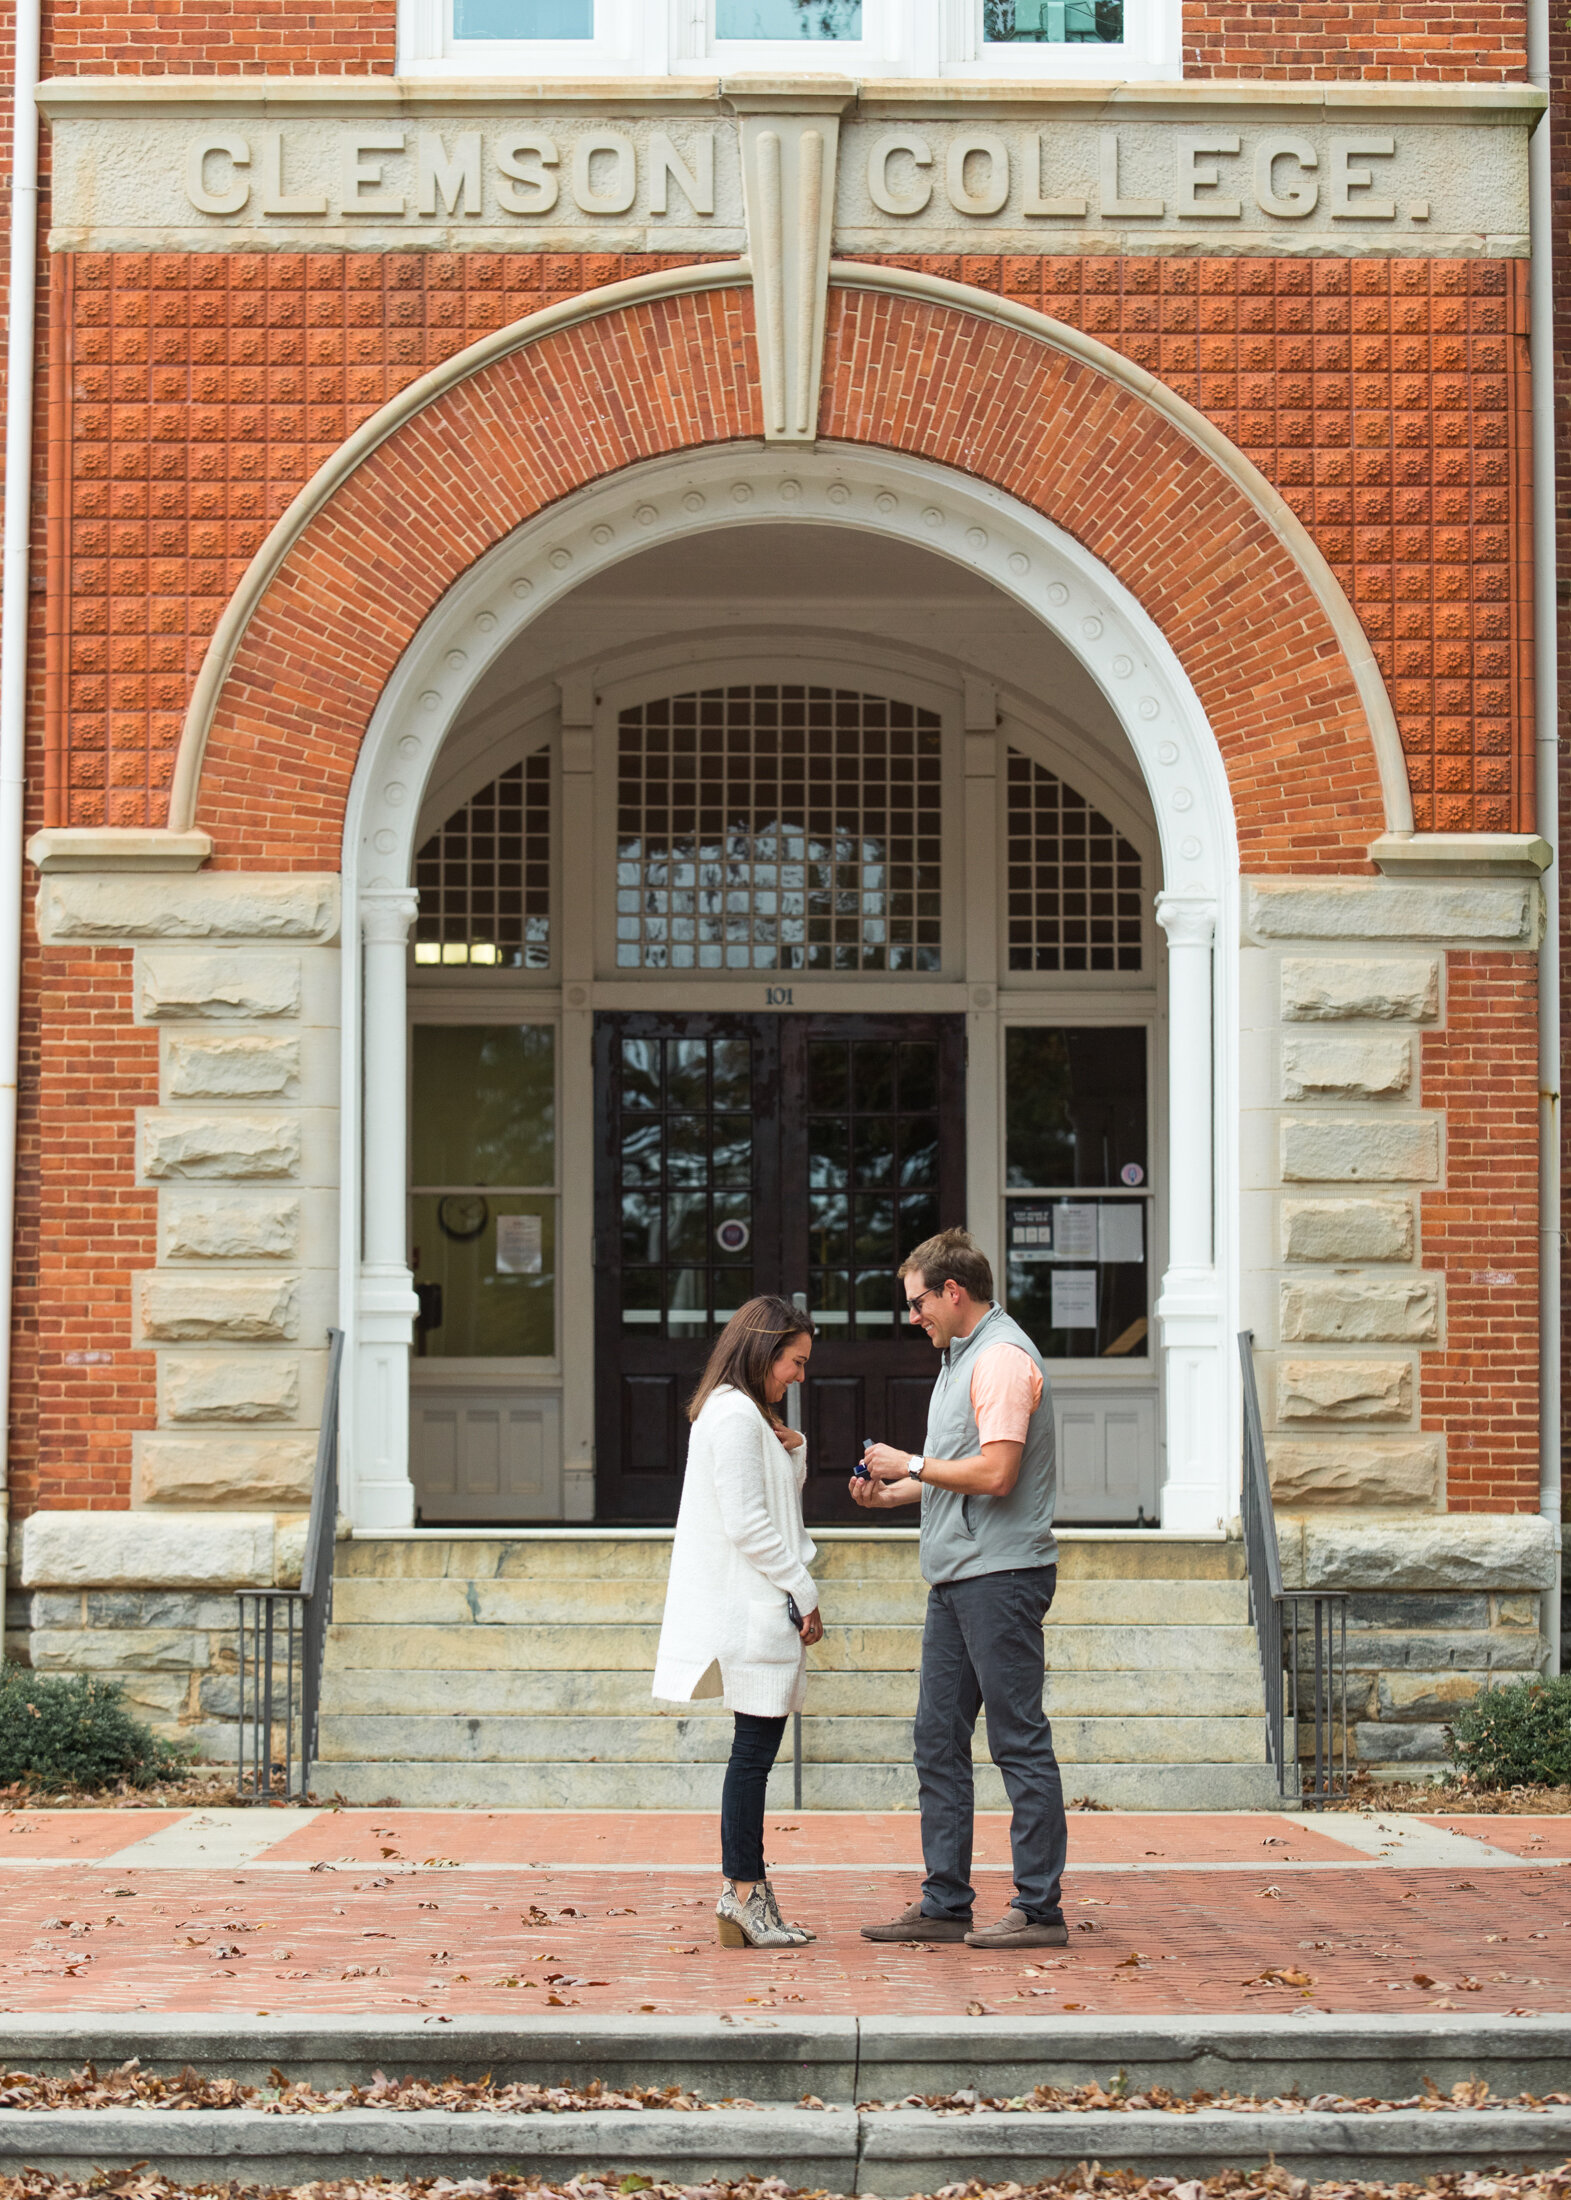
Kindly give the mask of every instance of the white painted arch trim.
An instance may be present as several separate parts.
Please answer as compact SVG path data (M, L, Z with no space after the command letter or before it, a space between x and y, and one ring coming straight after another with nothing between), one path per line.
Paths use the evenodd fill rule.
M1188 1081L1192 1105L1174 1113L1198 1148L1172 1151L1170 1171L1216 1184L1215 1213L1202 1253L1164 1281L1164 1301L1182 1331L1181 1378L1168 1386L1168 1445L1187 1463L1183 1489L1169 1475L1164 1520L1178 1532L1214 1531L1230 1515L1237 1444L1226 1343L1237 1323L1238 848L1225 765L1198 698L1172 647L1133 595L1078 542L1026 505L972 478L929 462L846 444L779 450L754 443L707 447L615 473L540 514L476 562L431 612L391 677L374 713L350 791L344 845L345 938L355 941L406 902L424 791L445 737L476 682L541 613L595 575L636 552L737 523L834 525L921 543L995 585L1043 621L1096 679L1125 729L1150 793L1161 848L1165 906L1203 921L1211 987L1209 1044L1195 1024L1171 1053L1171 1075ZM366 1394L390 1381L387 1264L362 1270L361 1241L387 1243L392 1217L362 1232L361 1203L403 1202L402 1157L360 1148L362 1109L343 1109L343 1323L353 1344L368 1314L367 1349L351 1353L345 1434L351 1508L364 1525L396 1527L407 1498L382 1474L360 1477L361 1430L389 1428L398 1402ZM362 997L362 956L344 959L344 1092L362 1091L363 1059L387 1061L388 1023L403 1031L404 1001L386 994L392 958L378 955L380 997Z
M480 370L521 348L589 320L663 298L751 283L751 262L740 260L643 275L549 307L476 341L410 385L367 419L303 486L254 555L215 629L188 702L172 781L169 832L188 835L195 831L205 747L218 702L250 620L296 541L365 459L427 406ZM1302 522L1250 460L1198 411L1151 374L1100 341L1027 307L981 290L914 271L839 261L830 267L830 284L897 295L997 321L1074 358L1139 396L1215 462L1271 528L1300 569L1332 626L1360 697L1380 777L1387 834L1413 833L1411 793L1393 709L1367 637L1341 586Z

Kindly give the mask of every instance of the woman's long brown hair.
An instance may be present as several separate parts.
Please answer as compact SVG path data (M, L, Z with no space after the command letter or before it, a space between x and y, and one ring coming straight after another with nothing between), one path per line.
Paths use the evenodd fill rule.
M689 1422L695 1421L715 1389L728 1384L748 1396L771 1421L779 1423L778 1409L767 1400L766 1381L772 1364L793 1337L815 1335L811 1318L803 1309L778 1296L764 1295L750 1299L731 1317L715 1343L701 1379L687 1408Z

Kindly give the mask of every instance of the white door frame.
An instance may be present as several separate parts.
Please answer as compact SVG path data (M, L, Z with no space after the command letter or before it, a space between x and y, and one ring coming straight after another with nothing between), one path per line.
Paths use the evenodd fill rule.
M1167 1455L1162 1526L1176 1533L1218 1533L1236 1506L1238 1414L1230 1360L1238 1316L1238 855L1224 761L1191 683L1156 623L1102 563L1038 512L986 484L927 461L838 443L787 449L733 443L625 469L547 509L474 563L426 618L383 690L359 757L346 813L343 859L345 938L362 951L344 954L341 1320L346 1336L344 1427L345 1506L357 1527L399 1529L413 1520L408 1467L408 1363L415 1299L400 1253L406 1195L401 1074L391 1075L406 1043L404 940L416 906L410 883L422 794L445 736L478 679L539 613L600 571L634 553L705 530L741 524L830 524L917 542L988 580L1039 617L1095 678L1128 737L1152 799L1165 883L1156 910L1169 942L1169 1257L1157 1303ZM592 987L570 988L564 1006L593 1012Z

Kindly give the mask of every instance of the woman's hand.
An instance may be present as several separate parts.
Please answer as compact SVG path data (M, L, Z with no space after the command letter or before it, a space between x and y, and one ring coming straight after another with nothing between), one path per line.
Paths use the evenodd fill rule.
M810 1647L820 1642L823 1636L823 1625L820 1611L816 1608L803 1617L799 1630L804 1646Z
M778 1439L784 1448L791 1454L802 1447L805 1441L804 1432L777 1424L775 1431Z

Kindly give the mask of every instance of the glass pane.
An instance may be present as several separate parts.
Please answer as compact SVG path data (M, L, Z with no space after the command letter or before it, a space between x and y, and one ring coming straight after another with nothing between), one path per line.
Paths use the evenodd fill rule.
M861 1195L856 1202L855 1252L858 1260L881 1261L887 1264L885 1275L892 1273L896 1260L895 1225L895 1203L893 1199Z
M939 1128L937 1117L915 1117L904 1121L901 1126L900 1183L905 1186L936 1185L938 1177Z
M412 1183L419 1185L548 1185L554 1182L554 1029L547 1024L469 1026L416 1025L413 1034L412 1121Z
M671 1193L667 1199L668 1259L673 1262L706 1262L709 1257L709 1202L704 1194Z
M1056 43L1096 41L1113 44L1122 40L1122 0L984 0L984 36L987 43Z
M753 1295L753 1272L751 1267L723 1268L714 1269L711 1278L714 1296L714 1326L720 1329Z
M707 1327L709 1319L707 1270L699 1268L682 1268L670 1270L667 1280L667 1304L669 1329L674 1334L692 1333L696 1328Z
M798 39L829 40L859 39L862 34L862 0L716 0L716 37L723 39L791 40Z
M812 1277L811 1309L815 1324L844 1335L850 1324L850 1279L846 1269L814 1269Z
M893 1333L896 1316L893 1298L893 1281L887 1267L858 1273L856 1286L857 1324L862 1334L885 1335Z
M904 1196L900 1202L900 1250L903 1258L939 1229L937 1193Z
M661 1171L661 1126L659 1122L640 1122L636 1120L624 1128L622 1136L621 1167L622 1180L625 1185L650 1184L658 1183Z
M624 1326L650 1328L659 1326L662 1318L661 1271L654 1268L624 1268L622 1276L622 1321Z
M555 1350L554 1299L556 1200L502 1195L421 1195L411 1201L411 1264L422 1306L415 1339L418 1357L552 1357Z
M751 1118L747 1116L717 1116L712 1119L712 1180L715 1185L737 1187L750 1185L752 1176L752 1155Z
M751 1260L752 1197L750 1192L716 1193L712 1205L713 1226L710 1258L718 1263L730 1264Z
M810 1041L808 1048L808 1106L814 1112L835 1113L843 1110L849 1105L848 1062L847 1049L843 1043L830 1041Z
M845 1263L849 1258L849 1201L844 1195L813 1193L809 1201L809 1257L814 1264L831 1265Z
M1009 1029L1006 1034L1006 1180L1009 1187L1136 1187L1146 1183L1147 1169L1146 1038L1144 1027Z
M661 1104L661 1084L660 1041L656 1039L626 1039L621 1042L621 1097L624 1110L657 1110Z
M673 1108L702 1110L709 1105L708 1082L709 1044L700 1040L672 1040L667 1042L668 1105Z
M625 1262L659 1263L663 1257L661 1241L662 1209L658 1194L624 1191L621 1200L622 1232L622 1257Z
M893 1183L895 1172L895 1123L890 1117L868 1117L854 1120L853 1181L859 1187Z
M747 1110L750 1106L750 1042L739 1039L720 1039L712 1043L713 1103L717 1108Z
M1149 1198L1119 1199L1009 1199L1006 1217L1006 1293L1009 1309L1033 1337L1045 1356L1057 1358L1142 1358L1149 1355L1148 1306Z
M861 1041L854 1044L851 1087L852 1107L863 1112L880 1112L890 1110L895 1105L894 1082L896 1050L886 1041Z
M667 1179L671 1184L702 1185L708 1182L710 1137L708 1118L701 1116L672 1116L667 1119Z
M837 1189L845 1186L849 1178L849 1143L848 1126L842 1121L831 1119L812 1119L809 1123L808 1141L809 1157L809 1185L816 1189Z
M454 39L590 39L593 35L593 0L454 0Z
M1109 821L1070 786L1020 752L1010 750L1007 761L1007 928L1009 969L1019 971L1140 971L1143 961L1142 920L1144 893L1140 856Z
M906 1112L936 1110L938 1103L937 1078L938 1074L937 1047L932 1041L903 1042L899 1049L899 1105Z

